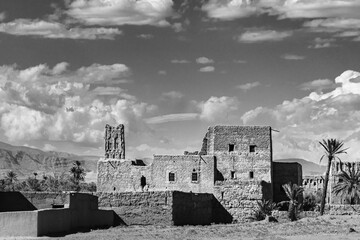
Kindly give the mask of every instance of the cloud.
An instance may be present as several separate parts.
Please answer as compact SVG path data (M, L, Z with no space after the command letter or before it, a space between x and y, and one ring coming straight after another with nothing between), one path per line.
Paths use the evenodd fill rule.
M185 59L175 59L171 60L171 63L178 64L185 64L190 63L190 61Z
M313 42L309 47L310 48L318 49L321 48L325 48L337 46L334 44L335 40L336 39L329 38L331 39L325 39L317 37L318 38L315 38Z
M201 111L200 112L200 119L203 120L211 122L222 122L230 120L235 112L238 110L240 104L237 98L235 97L231 97L225 96L219 97L211 96L207 101L199 102L198 105Z
M160 75L167 75L167 71L163 70L159 70L158 73Z
M286 60L301 60L305 59L305 56L303 56L292 54L285 54L280 57Z
M98 144L102 142L104 125L107 123L111 124L124 123L131 134L145 134L150 130L142 118L148 114L153 114L157 106L138 101L136 97L128 94L126 90L112 85L114 81L122 82L122 78L130 73L128 67L119 63L108 65L93 64L73 70L68 70L68 64L64 62L56 65L52 68L46 65L42 64L24 69L19 69L14 65L5 65L0 67L0 99L2 103L0 107L0 132L11 142L33 140L56 141L67 141L85 144Z
M210 59L206 57L200 57L196 59L196 62L199 64L207 64L214 63L214 60L212 59Z
M69 6L67 13L70 16L87 25L115 26L124 25L143 25L166 26L170 25L165 19L173 14L172 8L173 4L173 0L94 0L74 0Z
M54 151L58 149L54 146L50 144L46 143L42 149L44 151Z
M137 36L138 38L147 39L153 39L154 37L154 35L150 34L141 34Z
M146 123L151 124L157 124L169 122L180 121L186 121L198 119L199 115L198 113L178 113L176 114L170 114L158 116L146 119L145 118Z
M300 0L259 0L255 1L243 0L211 0L203 6L201 9L207 13L208 17L223 20L231 20L239 18L242 18L265 13L272 15L276 15L280 18L328 18L333 17L356 18L360 18L360 3L356 0L314 0L310 1Z
M311 82L306 82L300 85L300 86L302 90L312 90L321 91L327 89L332 89L336 87L335 83L329 79L316 79L318 80L309 81Z
M6 18L6 13L4 12L0 12L0 22L4 21Z
M255 82L249 83L238 85L235 87L242 90L245 92L251 89L261 85L261 83L257 81Z
M288 31L279 32L274 30L259 30L255 31L247 31L239 36L237 37L237 41L245 43L252 43L270 41L280 41L292 35L292 32Z
M177 91L172 91L163 93L162 92L162 96L166 98L165 99L169 98L174 99L179 99L183 97L184 96L181 92Z
M215 71L215 67L211 66L205 66L207 67L203 67L198 70L201 72L214 72Z
M358 146L360 143L360 73L355 71L347 70L334 80L338 87L328 93L314 92L303 98L286 101L274 107L258 107L245 113L241 118L244 124L249 125L270 125L281 132L274 134L274 152L276 158L281 158L296 157L318 162L323 151L317 142L324 138L337 138L345 141L345 147L349 147L348 156L344 156L343 160L360 161L360 150ZM305 84L312 88L329 84L329 80L315 80L315 81Z
M304 23L304 27L306 27L315 32L322 32L333 33L333 36L336 37L346 38L353 37L355 38L360 37L360 19L338 18L330 18L326 19L317 19L310 21L308 21Z
M11 22L0 23L0 32L2 32L13 35L24 35L43 37L43 38L58 39L66 38L69 39L89 39L87 40L104 39L113 40L117 35L121 35L123 33L116 28L106 28L102 27L98 28L80 28L76 27L72 28L69 28L62 24L57 22L52 22L41 20L17 19Z

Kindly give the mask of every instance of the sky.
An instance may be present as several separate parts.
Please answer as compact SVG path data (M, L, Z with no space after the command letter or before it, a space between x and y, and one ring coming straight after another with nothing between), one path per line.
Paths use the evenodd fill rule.
M185 151L199 151L208 126L221 125L268 125L277 131L273 132L273 158L301 158L318 163L323 152L319 143L320 139L335 138L344 141L349 153L340 157L345 161L360 161L360 0L120 0L0 0L0 141L15 145L23 145L49 151L61 151L84 155L104 155L104 124L116 125L124 123L126 131L126 157L131 158L150 157L154 154L181 154Z

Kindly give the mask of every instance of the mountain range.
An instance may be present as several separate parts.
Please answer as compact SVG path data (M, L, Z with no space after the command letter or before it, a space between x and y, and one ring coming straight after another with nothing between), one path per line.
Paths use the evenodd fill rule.
M82 156L63 152L49 151L48 152L33 148L22 146L14 146L0 141L0 178L3 178L7 172L11 170L17 173L19 179L24 179L36 173L40 176L51 174L51 175L65 173L69 171L75 161L80 161L86 172L86 181L88 182L92 181L96 182L97 162L100 157L98 156ZM303 176L312 175L320 175L324 173L326 169L326 167L303 159L291 158L287 159L283 159L273 160L276 162L299 162L302 166ZM152 159L145 159L147 163L151 163Z
M81 156L62 152L48 151L48 152L33 148L22 146L14 146L1 142L0 143L0 178L3 178L6 173L11 170L15 172L18 176L18 179L24 179L36 173L39 175L37 176L60 174L68 172L76 160L79 161L86 172L86 181L96 181L96 176L97 162L100 157L96 156Z

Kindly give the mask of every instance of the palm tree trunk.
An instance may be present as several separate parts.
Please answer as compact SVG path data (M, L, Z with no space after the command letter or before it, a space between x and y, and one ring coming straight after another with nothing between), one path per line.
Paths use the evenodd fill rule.
M320 211L320 215L323 215L324 213L326 199L328 183L329 181L329 176L330 172L331 164L332 159L329 156L328 163L326 173L324 181L322 196L321 200Z
M291 221L295 221L296 219L296 211L295 213L296 208L295 204L290 200L289 204L288 215Z

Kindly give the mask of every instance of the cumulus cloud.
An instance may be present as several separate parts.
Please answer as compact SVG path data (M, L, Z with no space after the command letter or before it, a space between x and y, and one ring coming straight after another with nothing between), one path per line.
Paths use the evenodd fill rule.
M211 66L205 66L207 67L203 67L198 70L201 72L214 72L215 71L215 67Z
M6 13L4 12L0 12L0 22L5 20L6 17Z
M206 57L200 57L196 59L196 62L200 64L207 64L214 63L214 60Z
M259 0L255 1L249 0L211 0L203 6L201 9L207 13L208 17L224 20L232 20L234 19L248 17L252 15L266 13L279 16L279 18L322 18L337 17L356 18L360 18L360 3L356 0L314 0L310 1L304 0Z
M102 27L90 28L77 28L79 27L69 28L63 24L56 22L51 22L43 20L17 19L11 22L0 23L0 32L2 32L13 35L25 35L36 36L45 38L58 39L64 38L71 39L87 39L91 40L100 39L106 39L113 40L117 35L121 35L122 33L119 29L115 28L106 28Z
M142 117L156 111L156 106L138 101L136 97L129 94L124 89L112 85L114 81L122 82L122 77L129 75L129 69L123 64L104 65L96 64L72 70L68 70L68 63L63 62L56 65L52 68L46 65L42 64L24 69L18 69L15 65L9 66L0 66L0 99L2 103L0 109L0 128L2 133L10 141L39 140L62 141L69 141L83 143L101 143L103 136L103 128L106 123L114 124L120 122L126 124L129 131L133 133L142 132L148 128Z
M245 113L241 118L244 124L251 125L255 124L266 125L270 125L281 132L274 134L274 152L276 158L298 157L314 161L318 161L322 153L318 141L324 138L337 138L345 141L345 146L350 147L348 156L342 160L360 161L360 150L358 146L360 143L360 72L347 70L335 79L335 83L339 85L333 90L327 93L317 92L313 92L303 98L286 101L272 108L266 107L259 107ZM327 80L318 80L307 84L311 87L322 86L330 82Z
M69 6L67 13L70 16L80 21L85 24L90 25L112 26L119 25L143 25L166 26L170 25L166 20L166 18L172 15L173 11L172 12L173 0L74 0Z
M321 91L327 89L332 89L336 87L336 84L332 81L329 79L316 79L318 80L309 81L311 82L306 82L300 85L301 89L304 90L312 90Z
M242 84L235 87L239 89L240 89L246 92L247 91L251 89L261 85L261 83L257 81L255 82Z
M305 56L298 55L292 54L285 54L280 57L286 60L301 60L305 59Z
M270 41L280 41L292 35L292 32L288 31L284 31L280 32L273 30L254 30L252 31L247 31L239 36L237 37L237 41L245 43L252 43Z
M223 122L231 119L233 113L234 114L238 109L240 104L237 98L235 97L230 97L226 96L218 97L212 96L206 101L201 102L198 104L200 109L201 109L200 115L200 119L203 120L211 122Z

